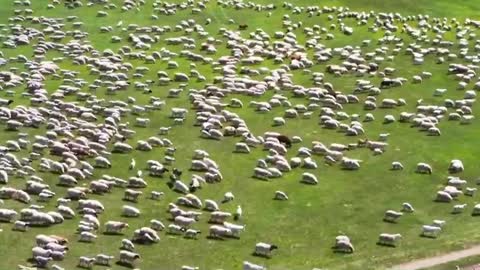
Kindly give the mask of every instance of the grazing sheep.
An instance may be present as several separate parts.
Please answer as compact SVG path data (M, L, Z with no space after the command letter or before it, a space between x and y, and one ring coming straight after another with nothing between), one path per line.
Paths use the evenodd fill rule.
M155 219L152 219L150 222L150 226L153 230L157 231L161 231L165 229L165 225L160 221Z
M354 248L351 242L349 237L345 235L340 235L336 237L335 241L334 250L337 252L353 253L354 252Z
M80 233L80 236L79 241L82 242L90 243L94 241L97 237L96 235L90 232L84 231Z
M114 259L114 257L112 256L107 255L103 254L97 254L95 258L95 264L100 265L106 266L110 266L110 261Z
M402 211L405 212L412 213L414 212L414 208L413 207L410 203L406 202L402 204Z
M200 233L201 235L201 231L192 229L187 229L185 232L185 238L193 239L197 239L196 238Z
M276 191L275 194L274 199L277 200L288 200L288 197L286 193L282 191Z
M124 228L128 228L129 226L128 224L124 222L114 221L109 221L104 224L105 232L107 234L121 234L121 232Z
M174 235L180 235L184 233L186 229L181 226L174 224L169 224L168 227L168 233Z
M419 163L417 164L417 168L416 172L419 173L423 173L432 174L432 168L429 164L423 163Z
M126 217L138 217L140 214L141 213L140 210L132 206L126 205L125 204L122 208L122 215Z
M232 231L229 229L225 227L217 225L211 225L209 229L209 236L215 238L220 238L232 236Z
M119 258L119 262L122 264L127 265L133 268L136 260L140 259L140 255L136 253L125 250L121 250L120 253Z
M28 227L28 223L27 222L19 221L15 221L14 224L14 228L13 226L12 230L17 231L23 232L27 231Z
M457 173L462 172L464 171L464 167L462 161L455 159L450 162L450 164L448 170L451 173Z
M79 259L78 267L88 269L92 269L95 262L96 261L95 258L85 257L86 256L81 256Z
M422 236L427 237L435 238L439 235L438 234L443 230L439 227L427 225L423 225L422 228Z
M452 214L457 214L462 213L467 206L467 204L456 204L458 205L454 205L452 212Z
M387 210L385 213L384 217L384 221L390 222L394 222L403 215L403 213L394 211L395 210Z
M394 161L393 163L392 161L392 165L391 169L394 170L402 170L404 169L403 165L399 162L398 161Z
M453 199L452 195L451 195L447 192L443 191L439 191L438 190L437 195L435 200L439 202L451 202Z
M400 234L393 234L383 233L379 235L379 237L378 244L383 245L396 247L398 241L402 238L402 235Z
M276 249L278 249L278 246L272 244L262 243L264 242L260 242L256 244L254 252L255 255L265 257L271 257L271 252Z
M301 182L303 183L315 185L318 184L318 180L317 180L316 176L310 173L303 173Z
M252 263L247 261L243 261L243 270L264 270L268 269L263 266Z

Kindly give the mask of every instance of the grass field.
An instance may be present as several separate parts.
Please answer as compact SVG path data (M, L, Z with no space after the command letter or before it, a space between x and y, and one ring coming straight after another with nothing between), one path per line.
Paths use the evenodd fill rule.
M442 105L445 98L462 99L464 91L456 91L458 81L446 74L449 63L435 65L435 56L426 56L424 65L412 65L412 58L402 52L391 62L381 63L380 68L391 66L397 69L395 76L409 78L423 71L432 72L433 76L421 84L408 83L402 87L384 90L378 98L404 98L408 105L394 109L378 109L373 111L376 121L364 124L366 136L348 137L335 131L323 129L318 125L318 118L288 120L284 127L271 127L272 118L283 115L285 108L275 108L267 114L257 114L252 108L228 109L242 117L255 135L261 135L266 131L277 131L290 136L299 135L304 139L289 150L288 157L295 156L300 146L311 147L311 141L320 141L326 145L333 143L353 143L362 138L376 139L380 133L390 133L388 150L382 155L374 156L370 150L360 149L346 153L350 157L364 160L359 171L345 171L336 166L325 166L322 157L314 156L320 167L313 171L320 183L315 187L299 184L304 169L296 169L269 183L251 178L257 160L268 154L257 147L249 155L231 153L239 137L226 137L219 141L200 139L200 128L193 127L195 112L190 107L187 90L177 99L167 99L168 89L177 87L178 83L152 87L153 95L167 101L165 109L146 114L152 120L148 128L135 128L137 135L127 142L136 146L136 141L157 135L159 127L173 125L169 117L171 107L183 107L191 109L184 125L174 127L168 136L177 148L175 167L183 169L182 181L189 182L192 172L188 171L194 149L205 149L220 166L224 179L221 183L209 185L195 193L201 198L220 201L227 190L235 194L235 201L221 206L222 210L233 211L239 203L244 211L243 223L248 225L240 239L208 240L207 212L195 226L204 233L197 241L160 233L161 241L153 245L137 245L137 252L143 256L137 267L141 269L179 269L183 265L195 265L203 269L241 269L242 261L246 260L267 266L270 270L337 269L383 269L400 262L457 249L480 240L478 229L479 217L471 217L470 212L479 197L460 197L455 203L468 203L468 210L462 215L450 215L452 204L433 203L436 192L445 185L450 159L461 159L467 168L460 176L473 186L480 173L477 142L480 132L478 120L467 126L444 120L440 122L442 136L430 137L403 123L382 124L383 115L392 114L397 117L401 111L415 112L416 100L422 98L426 104ZM157 25L173 27L182 20L191 19L202 25L208 17L213 21L204 28L213 37L223 39L217 34L220 26L236 30L238 24L248 23L250 29L241 34L245 38L256 28L261 28L271 35L281 29L281 17L288 12L293 22L301 20L305 27L317 24L327 28L332 22L327 21L327 15L308 17L304 14L295 15L279 6L268 19L265 13L219 6L212 0L202 13L192 15L190 8L171 16L160 16L159 20L150 20L153 9L151 0L137 11L121 12L119 8L108 10L109 15L103 18L95 17L102 5L70 9L59 5L54 9L47 9L48 0L32 0L33 16L60 17L75 15L85 24L80 29L89 33L88 39L99 52L109 48L116 51L127 42L128 33L114 27L120 19L125 26L133 22L141 26ZM27 265L36 234L43 233L64 235L71 239L70 250L64 261L57 263L67 269L75 269L79 256L93 256L101 252L117 256L121 239L132 235L134 229L149 225L149 220L155 218L168 223L167 205L181 195L167 189L167 179L145 177L149 184L143 194L155 190L165 191L165 197L157 202L142 198L136 205L142 212L141 218L121 218L123 190L117 189L104 196L88 195L103 202L107 210L100 218L101 223L111 220L129 221L130 227L124 236L107 236L99 233L95 244L78 243L75 231L79 217L48 228L33 228L26 233L10 232L12 224L0 224L0 269L12 269L19 264ZM362 1L322 1L321 5L345 5L359 11L375 10L411 14L425 13L431 16L462 18L478 14L477 1ZM131 156L135 157L139 168L149 159L163 160L164 149L156 148L150 152L135 151L129 155L113 154L111 170L95 169L95 178L105 174L127 178L135 173L127 169ZM344 22L354 28L354 34L349 37L334 29L335 39L319 41L331 48L348 45L360 46L363 39L372 39L372 44L363 51L370 52L377 48L375 41L383 35L382 30L374 34L367 31L368 26L356 26L356 21L347 18ZM166 70L168 61L159 61L153 65L146 65L143 61L127 60L135 66L148 66L150 70L143 79L156 79L157 70L165 70L172 76L175 71L189 73L189 62L181 57L173 59L181 65L178 70ZM399 209L403 202L410 202L416 209L415 213L403 216L396 225L381 221L386 209ZM343 233L349 235L357 251L350 255L334 254L331 249L335 236ZM337 90L347 94L352 93L358 76L346 75L339 78L325 73L325 81L331 82ZM443 219L448 222L438 239L420 238L421 225L430 223L434 219ZM106 96L104 88L97 89L96 95L100 98L126 100L128 96L134 96L139 104L147 104L150 97L131 88L114 96ZM251 256L255 242L272 242L281 247L270 260ZM391 248L376 245L378 235L383 232L403 234L399 247ZM211 66L197 64L197 68L208 80L202 83L191 80L187 89L201 89L216 76ZM152 45L150 52L164 47L176 53L183 49L181 45L173 46L164 43L165 38L184 35L173 31L161 36L159 42ZM0 0L0 23L8 24L8 19L19 6L13 6L12 1ZM59 67L81 72L79 76L91 83L96 79L84 66L75 66L67 58ZM20 46L15 49L1 49L7 59L22 54L31 58L32 46ZM56 186L58 175L39 173L61 197L66 188ZM311 76L293 70L293 81L306 87L312 86ZM417 162L427 162L433 166L433 175L421 175L414 173ZM330 62L313 65L311 72L324 72L326 65L344 61L336 55ZM272 199L276 189L289 193L290 200L281 203ZM46 89L52 94L63 81L47 78ZM21 97L22 87L17 87L14 105L29 104L28 98ZM362 104L344 106L344 112L364 114ZM26 206L12 200L6 200L3 207L19 210ZM392 161L401 161L406 170L393 172L389 170ZM8 185L23 189L26 180L14 177ZM295 98L287 91L281 91L295 104L307 104L307 99ZM216 59L231 52L222 44L212 57ZM1 132L1 141L18 138L16 132ZM446 97L432 97L436 88L448 88ZM22 128L31 136L45 133L45 128L35 129ZM99 33L99 26L114 26L111 33ZM301 29L295 31L299 42L304 43L306 38ZM235 97L247 104L253 98L243 96L229 96L225 100ZM12 62L2 68L17 67L23 71L23 64ZM112 35L123 37L123 42L110 43ZM454 33L446 32L445 39L457 42ZM47 54L48 60L61 54L53 50ZM254 99L267 102L273 93ZM48 210L56 209L53 200L45 205ZM299 5L311 5L310 1L292 1ZM407 36L399 33L406 44L413 41ZM272 60L267 60L262 66L275 67ZM379 85L381 77L366 78ZM472 109L477 120L480 115L475 104ZM135 116L129 116L121 121L135 122ZM73 30L71 23L67 23L62 31ZM191 36L198 39L196 53L202 41L195 33ZM21 151L17 155L21 157L28 155L29 151ZM9 30L6 25L1 32L8 36ZM40 27L23 21L24 26ZM120 7L123 1L111 1ZM124 269L114 264L110 269ZM230 17L238 23L228 24ZM474 41L468 45L473 53ZM75 97L66 97L66 101L74 101ZM456 44L450 50L459 51ZM435 34L429 31L429 37L434 38ZM108 269L96 265L94 269ZM308 50L309 57L313 55L313 50ZM466 89L472 89L472 82Z
M434 267L423 269L426 270L454 270L458 265L460 269L471 270L476 270L475 266L476 266L478 270L478 263L480 260L477 256L473 256L471 257L467 257L467 258L449 263L443 264Z

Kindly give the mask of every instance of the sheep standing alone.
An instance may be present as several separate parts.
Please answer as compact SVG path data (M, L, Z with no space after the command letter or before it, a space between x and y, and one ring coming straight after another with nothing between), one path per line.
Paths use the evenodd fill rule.
M258 243L257 243L255 247L254 254L258 256L269 257L271 257L271 252L274 250L278 249L278 246L271 244L260 242Z

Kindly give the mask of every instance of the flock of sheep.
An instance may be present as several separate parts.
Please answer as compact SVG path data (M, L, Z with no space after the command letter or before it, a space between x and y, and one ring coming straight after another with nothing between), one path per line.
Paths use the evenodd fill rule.
M368 148L375 156L387 151L389 133L380 134L377 140L363 139L369 122L376 121L370 110L405 108L400 114L385 114L383 124L399 122L433 136L441 136L440 122L457 120L462 127L475 121L472 110L480 84L475 77L478 69L480 44L474 30L480 26L480 21L433 18L427 15L403 16L397 13L354 12L344 7L296 6L290 2L264 5L239 0L227 1L190 0L177 4L162 1L124 0L121 8L107 0L55 0L45 8L96 8L98 20L109 16L109 10L121 9L125 13L142 11L145 5L153 5L150 25L106 25L97 29L107 42L126 44L117 51L109 49L99 51L88 41L89 33L82 30L82 19L72 15L65 18L47 18L30 8L30 0L12 1L16 9L8 24L3 26L2 44L6 53L27 46L33 47L33 56L17 55L0 59L0 64L22 63L25 71L13 67L0 71L0 85L6 98L0 100L0 119L5 130L19 134L16 139L6 141L0 148L0 198L29 205L19 211L0 208L0 221L12 223L12 229L20 232L36 226L51 226L76 219L78 239L67 239L63 236L38 234L31 252L35 266L63 269L54 262L63 260L73 240L91 244L101 234L126 235L117 245L122 249L117 253L78 257L78 267L90 269L96 265L110 265L115 259L119 264L134 267L141 257L134 245L160 242L160 232L196 239L202 232L194 227L199 222L211 222L207 236L211 238L240 238L247 228L242 222L243 210L239 204L234 213L222 211L217 199L197 197L195 191L223 181L220 165L203 149L194 150L190 169L194 174L189 182L182 178L182 170L175 167L176 147L168 137L171 129L184 124L187 117L192 117L201 138L220 141L227 136L238 138L233 151L241 155L263 148L266 154L251 170L253 178L266 181L281 177L295 169L305 170L299 182L309 185L320 184L317 176L318 160L314 157L322 156L326 164L354 171L369 165L352 157L358 148ZM425 71L410 78L399 77L392 61L403 55L410 57L413 65L422 65L425 58L435 57L437 64L445 64L446 77L458 81L458 89L464 91L463 99L445 99L443 105L429 104L420 99L411 111L405 99L377 98L391 90L407 88L409 84L419 84L437 74ZM108 194L114 189L124 189L122 217L142 218L143 212L134 205L142 199L161 200L167 191L153 190L148 195L141 191L148 187L150 179L167 176L171 190L181 194L176 201L166 203L166 209L171 215L171 224L153 218L148 226L130 229L128 223L101 218L108 206L93 198L91 194ZM273 131L255 135L236 111L249 110L266 115L274 108L284 108L284 115L272 118L272 130L296 120L318 117L319 127L357 138L355 143L326 145L314 140L309 148L300 136L289 136ZM171 16L182 10L189 10L193 14L204 13L208 5L218 5L224 8L248 9L268 18L274 12L283 12L282 23L274 34L259 28L249 31L247 24L239 25L233 20L213 34L203 27L213 21L209 18L201 20L194 16L175 25L161 25L160 16ZM117 155L164 150L163 160L151 160L139 165L133 157L128 168L133 175L125 179L107 174ZM461 195L474 196L477 188L467 187L467 181L451 175L434 199L440 202L451 202ZM370 32L383 34L378 40L366 40L354 46L328 47L321 42L355 34L355 25L367 25ZM172 126L153 126L150 119L159 111L165 110L168 100L188 96L189 104L171 109ZM340 92L326 79L330 76L359 77L350 93ZM346 235L332 235L333 249L338 252L354 253L354 242ZM387 209L383 221L397 223L404 214L414 214L415 208L406 201L399 211ZM326 16L331 25L304 27L298 16ZM437 237L445 223L442 219L421 227L423 236ZM278 247L272 243L259 242L254 248L255 254L269 258ZM395 246L402 237L400 233L379 233L378 244ZM292 73L297 70L312 79L313 87L295 84ZM86 81L80 72L62 68L66 62L85 68L95 81ZM346 113L343 108L363 102L364 116ZM178 72L176 57L189 60L190 74ZM464 170L462 160L454 159L447 170L453 175ZM155 95L155 87L177 85L169 90L166 100ZM417 173L432 174L433 167L426 163L417 163ZM278 201L290 200L287 191L278 190L271 196ZM210 65L214 77L199 73L196 65ZM42 202L57 201L56 211L43 211ZM244 261L243 270L262 270L264 266ZM45 84L50 80L62 81L55 91L47 91ZM137 138L137 129L154 130L149 138ZM268 101L253 100L244 105L244 98L262 97L274 93ZM154 49L160 40L179 50ZM235 201L234 191L223 194L222 203ZM206 83L203 89L189 89L188 84L193 81ZM18 178L26 180L23 189L9 185ZM325 63L325 72L311 72L310 67ZM148 103L143 104L134 97L140 94L150 95ZM462 213L467 204L453 205L452 213ZM404 170L401 161L394 161L390 170ZM455 32L456 42L444 40L444 34ZM118 92L131 93L126 101L115 98ZM155 64L166 61L168 69L156 71ZM30 102L26 105L16 105L17 95ZM64 187L64 193L53 193L51 185ZM31 135L30 130L41 127L45 134ZM434 96L442 97L447 89L435 89ZM472 215L480 215L480 205L475 205ZM327 63L334 58L343 59L341 64ZM273 61L275 68L262 67L268 61ZM227 49L228 55L220 55L216 49ZM49 52L63 55L50 60ZM294 144L300 145L295 154L290 150ZM297 41L301 32L305 37L305 43ZM154 73L156 79L146 79L146 74ZM181 266L183 270L199 268L192 266ZM110 35L116 28L122 35ZM51 175L47 181L39 173ZM103 90L107 97L96 97ZM133 146L126 142L133 139L137 140ZM163 38L168 32L176 37ZM400 35L413 40L409 44ZM126 121L130 116L135 119L133 123ZM468 47L474 42L473 53ZM99 170L101 178L93 176Z

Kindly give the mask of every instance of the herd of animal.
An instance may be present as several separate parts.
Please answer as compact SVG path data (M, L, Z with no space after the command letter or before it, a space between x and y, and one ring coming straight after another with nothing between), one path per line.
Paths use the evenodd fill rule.
M190 0L175 4L164 1L124 0L121 6L107 0L53 0L44 9L98 9L96 20L108 17L110 10L120 9L125 13L140 11L148 5L152 6L149 25L128 24L102 25L98 30L106 42L125 44L117 50L97 50L88 39L92 33L84 31L82 18L73 15L60 18L42 16L40 10L32 10L30 0L16 0L14 13L2 27L0 87L5 98L0 99L0 123L5 130L16 134L16 139L4 141L0 147L0 198L27 205L22 209L0 208L0 221L12 224L12 231L25 232L31 227L47 227L66 222L77 222L78 239L67 239L63 236L38 234L31 252L34 266L62 269L56 262L64 260L73 241L92 243L104 235L125 235L118 244L119 252L78 257L78 267L90 269L97 265L110 265L116 259L118 264L135 267L141 256L134 246L161 242L161 233L196 240L202 232L194 227L200 222L211 223L206 237L213 239L239 238L247 232L242 205L237 205L234 212L222 211L222 206L237 200L232 190L216 198L200 198L195 191L223 182L222 168L210 153L202 149L193 149L190 171L194 173L190 181L185 181L181 168L175 167L177 147L169 136L171 130L183 125L192 118L201 138L220 142L226 137L237 138L233 151L237 155L246 155L261 148L265 154L251 170L252 178L265 181L283 177L293 170L303 170L299 184L320 185L318 177L319 155L328 166L354 171L369 164L353 157L358 149L368 149L375 155L381 155L391 147L387 141L394 134L382 133L377 139L367 138L369 122L376 121L372 111L392 112L384 115L383 124L398 122L432 136L441 136L440 124L445 121L457 121L461 130L474 122L473 107L480 84L477 78L480 44L475 33L480 21L439 18L423 15L403 16L399 13L357 12L344 7L299 6L288 2L263 5L239 0L222 1ZM426 58L434 58L436 63L445 67L446 78L458 81L458 90L464 92L462 99L444 99L442 106L418 100L413 108L404 98L378 98L438 76L426 70L409 78L399 77L393 60L404 55L410 58L412 65L422 65ZM131 228L127 222L104 219L102 215L109 207L94 195L109 195L113 189L122 189L124 203L118 217L143 218L144 214L137 204L143 200L162 201L166 192L180 193L176 201L164 203L171 217L170 223L152 218L147 227ZM249 26L231 20L215 32L208 32L205 28L213 19L195 16L206 11L209 5L254 12L269 18L273 12L283 12L281 24L273 34L258 28L249 33ZM318 116L319 128L356 138L351 144L313 142L307 146L301 136L291 136L274 131L276 127ZM474 196L477 189L455 174L465 171L461 159L453 159L447 169L450 175L433 199L439 202L452 202L459 196ZM380 38L342 47L327 47L322 41L355 34L355 26L368 26L368 31L382 34ZM275 108L282 108L284 115L272 117L271 130L258 135L240 115L241 110L267 115ZM153 126L155 115L166 110L169 102L186 96L189 104L170 108L171 126ZM131 154L127 179L109 175L116 155ZM398 210L386 209L383 220L389 223L400 222L402 215L415 215L415 208L406 201ZM346 235L331 235L334 252L354 253L354 240ZM422 174L433 174L433 167L424 161L414 168L405 168L401 161L395 161L384 171L410 169ZM421 235L436 239L445 225L444 219L421 226ZM327 80L331 77L357 77L354 89L341 91ZM254 255L270 258L279 247L272 243L258 242L254 248ZM400 233L379 232L378 245L396 246L402 237ZM174 25L162 25L161 16L170 16L188 10L193 16ZM151 179L169 177L169 190L152 190L145 195ZM301 16L326 16L332 24L303 26ZM135 157L159 149L165 152L163 159L151 159L140 165ZM297 84L292 76L299 71L311 79L312 86ZM288 191L278 190L270 196L279 202L289 200ZM179 59L189 61L190 73L177 72ZM361 103L365 115L348 113L344 109ZM243 270L261 270L267 267L245 260ZM452 214L460 214L467 208L467 204L454 204ZM15 54L15 49L32 47L33 55ZM55 211L46 211L43 204L56 199ZM159 87L170 87L165 100L155 90ZM433 96L442 98L448 91L442 88L434 91ZM150 130L149 138L140 138L137 130ZM202 64L208 66L215 75L200 72ZM60 81L55 90L47 88L49 81ZM201 89L189 88L191 82L204 83ZM445 39L446 33L455 33L456 42ZM472 215L480 215L480 203L473 207ZM136 100L139 95L148 95L146 104ZM318 65L325 65L325 72L311 71ZM157 68L162 61L168 64L166 70ZM61 192L52 191L53 184L61 187ZM127 93L127 99L116 98L120 93ZM342 60L339 65L328 61L338 58ZM274 69L262 65L273 61ZM13 62L24 67L8 68ZM158 48L159 42L166 42L167 47ZM89 80L78 68L87 70ZM183 265L182 270L199 268Z

